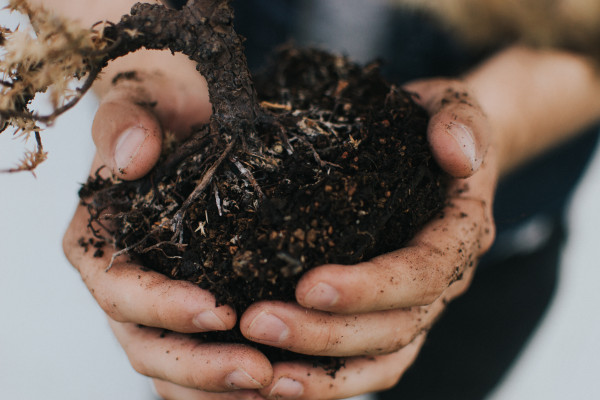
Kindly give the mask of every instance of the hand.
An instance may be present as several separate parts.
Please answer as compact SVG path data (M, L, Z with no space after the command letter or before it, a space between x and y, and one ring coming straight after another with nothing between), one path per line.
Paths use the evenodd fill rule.
M215 299L211 294L188 282L171 280L124 257L117 259L109 272L105 272L112 256L106 247L103 257L93 257L94 251L86 251L79 242L92 236L88 226L88 211L79 205L64 238L64 250L69 260L80 273L83 280L96 300L109 317L110 325L134 368L140 373L155 378L157 388L166 398L188 398L189 393L196 393L194 398L211 399L227 399L231 396L203 392L195 389L211 391L230 391L236 389L254 389L266 386L272 380L272 367L266 357L256 350L245 346L208 343L200 343L185 333L232 329L237 317L230 307L215 307ZM193 70L196 81L187 81L185 86L175 78L169 79L165 74L151 73L122 74L103 97L93 124L92 133L98 152L92 171L104 164L122 179L135 179L147 173L159 157L164 129L182 136L190 131L190 125L207 121L211 111L205 84ZM238 391L235 398L261 398L253 391ZM165 333L164 329L180 333Z
M464 292L472 279L478 258L489 248L493 240L492 202L497 176L495 147L489 145L492 131L482 111L461 81L429 80L408 85L408 89L418 94L420 102L431 114L428 137L438 163L456 179L450 184L448 204L443 211L443 216L433 220L402 249L353 266L325 265L307 272L299 282L296 292L297 303L263 302L252 305L241 317L242 333L251 340L305 354L350 357L346 365L333 379L321 369L296 363L281 363L274 365L274 381L259 392L268 397L304 399L336 399L392 387L415 359L426 333L444 310L447 303Z

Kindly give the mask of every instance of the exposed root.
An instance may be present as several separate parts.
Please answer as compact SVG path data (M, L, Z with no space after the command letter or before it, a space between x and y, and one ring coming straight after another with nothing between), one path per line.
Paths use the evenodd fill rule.
M111 259L109 264L105 270L105 272L109 272L117 258L123 255L128 254L134 249L142 245L154 232L154 230L146 235L140 240L132 245L117 251L112 254Z
M207 140L211 138L209 125L203 125L189 140L177 147L175 151L169 155L164 164L159 166L156 175L158 181L173 171L184 160L189 157L199 153L206 145ZM218 137L214 136L213 139L218 140Z
M265 196L263 191L250 171L242 165L242 164L237 158L233 157L230 159L242 174L251 184L258 195L260 201L264 200Z
M200 196L205 190L211 182L217 170L223 161L229 154L237 143L237 137L233 137L225 149L214 163L206 172L194 190L184 202L173 218L172 223L172 227L174 234L172 239L173 241L177 240L179 243L183 243L183 222L186 211Z
M305 138L299 137L299 140L310 149L313 155L315 160L319 165L321 168L332 167L342 169L342 168L339 164L335 164L335 163L323 160L322 159L312 144L307 140Z
M183 251L187 245L185 244L175 244L170 241L162 241L146 248L145 248L139 252L144 253L146 253L157 249L162 251L162 246L173 246L177 247L178 250ZM178 256L168 256L165 252L165 257L171 259L181 259L184 257Z
M294 152L293 146L291 144L289 138L286 133L284 128L280 123L276 123L276 124L278 128L277 133L279 137L282 142L283 146L288 154L288 155L292 155Z

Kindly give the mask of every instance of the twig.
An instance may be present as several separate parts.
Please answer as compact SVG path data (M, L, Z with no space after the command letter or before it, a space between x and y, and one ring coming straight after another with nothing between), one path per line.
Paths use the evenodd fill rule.
M129 247L125 248L113 253L110 260L109 264L105 270L105 272L109 272L113 265L116 258L122 255L127 253L139 244L142 242L140 242ZM146 239L145 237L142 241Z
M278 130L278 135L282 141L284 147L289 155L292 155L294 152L294 150L291 144L290 145L289 139L286 133L284 128L281 124L277 123L279 129Z
M183 257L179 256L171 256L167 255L163 249L160 247L164 245L169 245L174 246L178 249L176 250L182 251L188 245L184 244L179 244L173 243L169 241L163 241L158 243L157 243L140 251L140 253L146 253L153 250L159 250L163 252L167 258L174 259L180 259Z
M124 254L126 254L133 249L137 247L146 241L154 232L154 230L153 230L147 234L139 241L127 247L113 253L111 257L111 260L108 266L105 270L105 272L108 272L112 267L116 258Z
M106 55L112 52L120 46L122 42L122 35L124 32L117 30L119 34L112 44L102 49L98 50L94 50L83 52L84 55L93 57L97 57ZM115 28L116 26L112 21L99 21L92 25L92 31L99 33L100 39L109 40L104 35L105 27ZM103 24L99 31L95 31L96 26Z
M266 108L278 110L282 110L291 111L292 109L291 105L289 104L282 104L274 103L266 101L259 102L261 107Z
M276 255L277 258L282 260L296 267L300 267L303 265L300 261L289 254L285 252L278 252Z
M215 197L216 206L220 217L221 216L223 215L222 213L221 200L220 198L217 184L214 181L213 184L213 189Z
M322 159L312 144L306 139L302 137L298 137L299 140L308 147L312 151L313 155L313 156L321 168L324 168L328 166L342 169L343 168L339 165L328 161L322 160Z

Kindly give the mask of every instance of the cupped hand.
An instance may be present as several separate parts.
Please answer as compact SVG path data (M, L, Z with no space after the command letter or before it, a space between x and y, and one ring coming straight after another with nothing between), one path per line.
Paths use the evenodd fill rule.
M296 289L297 303L263 302L252 305L243 315L240 322L243 334L251 340L305 354L349 357L346 366L333 378L318 368L296 363L275 364L273 382L259 392L269 398L320 399L336 399L388 388L394 385L414 360L427 332L439 317L449 302L467 290L473 276L478 259L491 246L495 231L492 215L492 202L497 178L496 151L492 144L492 130L485 116L465 85L458 81L436 79L411 84L407 87L431 115L428 137L437 161L454 178L450 186L448 203L441 215L433 219L402 249L353 266L326 265L313 269L304 275Z
M272 378L272 366L263 354L252 348L244 346L209 343L201 343L186 333L231 329L236 324L236 315L233 309L226 306L216 307L214 296L189 282L171 280L123 256L117 258L107 273L106 268L111 263L112 249L107 245L99 252L88 243L93 236L88 224L89 216L86 207L79 205L63 240L64 251L72 265L76 268L93 296L109 318L111 328L125 351L132 365L138 372L156 379L157 390L167 398L180 398L179 393L196 393L194 398L209 399L233 398L224 394L210 393L245 389L256 389L268 385ZM103 96L93 123L92 134L98 150L92 171L103 165L107 167L103 171L127 180L141 177L150 170L159 157L164 133L168 130L181 138L189 133L193 125L206 122L211 112L204 80L183 83L162 73L125 71L114 76L110 89ZM261 398L255 391L237 391L235 398Z

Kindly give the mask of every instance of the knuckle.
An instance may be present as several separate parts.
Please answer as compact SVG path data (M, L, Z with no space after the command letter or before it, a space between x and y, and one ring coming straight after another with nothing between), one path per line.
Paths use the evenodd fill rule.
M468 291L469 285L465 283L462 283L457 286L456 297L459 297L463 295Z
M169 397L170 393L170 392L166 387L166 385L162 382L157 380L153 380L153 382L154 388L156 393L161 399L166 400L172 399L172 397Z
M150 374L149 369L145 362L134 355L128 354L130 364L134 370L140 374L145 376L152 377Z
M97 300L104 312L112 319L117 322L125 323L126 322L131 322L126 318L125 318L119 310L117 304L113 302L105 300Z
M150 317L156 326L165 328L169 326L171 321L173 320L173 316L164 308L160 306L156 306L151 308L152 309L152 313Z
M464 281L466 280L462 280L456 282L452 284L447 293L449 297L445 297L444 300L445 301L449 302L450 300L463 295L466 293L469 287L470 282Z
M323 329L320 329L314 340L315 347L319 355L326 355L331 353L337 346L341 342L341 338L334 332L334 330L324 325Z
M191 309L191 305L183 304L176 298L178 297L174 296L170 299L163 299L160 297L154 300L149 307L150 312L149 317L156 326L166 328L173 328L173 325L183 321L192 321L194 314Z
M99 293L97 290L90 286L89 288L90 292L95 299L98 304L105 313L114 321L123 323L130 322L128 319L123 316L116 301L112 300L107 296L106 297L103 293Z
M425 306L430 305L436 301L444 292L448 288L449 284L447 279L438 275L430 277L428 281L425 289L422 293L421 298L420 305Z
M396 386L400 379L402 375L401 373L391 373L384 376L383 376L380 382L379 386L379 390L385 390L390 389L395 386Z
M445 248L441 247L439 243L433 243L426 241L419 241L415 243L419 251L414 259L416 265L421 265L414 273L413 281L419 282L418 286L419 292L419 301L418 305L429 305L439 298L449 286L453 280L456 280L457 269L463 269L454 266L463 264L462 260L464 252L457 249L452 252L451 247ZM465 245L462 241L460 245ZM452 253L456 254L451 256Z
M179 313L171 313L167 308L163 307L155 307L156 311L154 315L154 320L156 321L156 325L163 328L167 328L171 326L178 320L183 319Z
M207 379L206 375L199 373L193 373L193 372L188 375L186 380L187 382L186 386L188 386L196 389L205 390L209 390L214 391L219 389L216 379Z
M74 253L76 242L74 236L73 227L69 226L62 240L62 246L63 252L69 262L75 269L79 271L77 259Z
M392 353L398 351L406 346L411 343L412 339L413 336L405 333L397 336L394 339L390 344L388 348L385 353Z
M440 295L436 292L427 292L422 294L421 299L419 303L424 306L429 305L431 305L439 296Z

